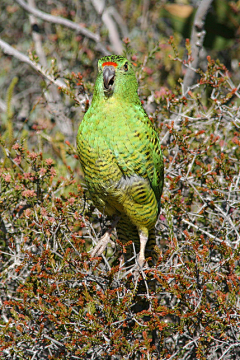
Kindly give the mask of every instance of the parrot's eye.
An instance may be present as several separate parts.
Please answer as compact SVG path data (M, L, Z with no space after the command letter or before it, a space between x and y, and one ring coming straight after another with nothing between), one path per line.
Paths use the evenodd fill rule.
M128 63L126 62L123 67L125 71L128 71Z

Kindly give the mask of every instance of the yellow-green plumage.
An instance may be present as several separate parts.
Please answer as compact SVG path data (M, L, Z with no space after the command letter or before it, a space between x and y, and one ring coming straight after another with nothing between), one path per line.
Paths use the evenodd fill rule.
M163 163L158 135L142 106L137 93L137 81L132 66L127 59L121 56L112 55L100 59L98 65L99 70L95 86L92 102L79 127L77 139L78 153L90 194L95 205L101 212L109 216L121 215L121 217L117 225L117 232L119 240L124 243L132 240L138 253L140 246L140 241L146 242L150 235L146 248L146 257L154 257L153 250L155 243L154 227L158 216L163 185ZM131 258L131 250L127 251L127 257ZM140 263L145 262L140 253ZM141 252L144 258L144 248Z

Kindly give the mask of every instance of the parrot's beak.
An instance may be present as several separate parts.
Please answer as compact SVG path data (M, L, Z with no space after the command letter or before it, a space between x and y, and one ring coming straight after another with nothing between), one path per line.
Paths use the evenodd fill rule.
M103 69L103 79L105 90L106 91L111 91L114 83L115 74L115 70L114 66L109 66L105 65Z

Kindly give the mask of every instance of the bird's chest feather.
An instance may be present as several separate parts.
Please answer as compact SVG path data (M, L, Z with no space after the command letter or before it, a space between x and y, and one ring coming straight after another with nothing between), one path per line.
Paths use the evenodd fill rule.
M91 111L83 121L82 126L80 126L78 145L80 155L80 159L83 163L83 167L90 168L98 173L100 177L108 172L109 174L112 173L111 169L116 162L123 172L130 172L134 165L140 164L143 160L141 155L143 152L145 144L142 138L139 138L139 131L143 133L144 131L141 121L139 121L137 113L134 109L117 108L109 106L104 108L104 111Z
M153 193L149 186L154 178L155 174L154 163L154 153L152 145L151 138L155 136L145 118L145 114L134 107L127 108L123 106L117 110L111 106L104 109L89 109L80 126L77 141L79 157L82 165L87 185L93 200L99 209L110 215L114 213L115 209L121 213L127 209L133 207L132 203L137 203L136 199L143 197L145 202L148 202L147 197L152 197ZM157 212L157 204L154 208L154 220ZM147 193L144 195L140 184L144 184L144 191Z

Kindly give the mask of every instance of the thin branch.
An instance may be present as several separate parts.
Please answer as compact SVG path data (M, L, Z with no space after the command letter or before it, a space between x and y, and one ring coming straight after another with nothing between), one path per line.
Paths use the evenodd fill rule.
M34 15L30 14L29 13L29 17L32 30L32 35L35 46L36 53L39 59L40 64L45 67L47 67L47 61L46 56L43 50L41 38L41 36L39 32L34 30L34 25L38 27L39 26L38 21L38 20ZM35 8L35 0L28 0L28 4L33 8Z
M240 236L231 218L229 214L227 214L222 210L220 206L219 206L215 203L214 205L222 215L223 216L225 221L229 222L229 223L231 226L232 230L234 230L237 236L237 241L239 244L240 239Z
M52 341L52 342L60 347L64 347L64 345L60 342L45 334L43 334L44 337L50 341Z
M68 90L67 86L64 82L59 79L55 79L53 75L48 74L42 67L42 66L37 63L30 60L28 56L25 55L11 46L3 40L0 37L0 47L4 53L8 55L13 56L19 60L29 65L35 70L45 77L48 80L52 83L53 83L57 86L62 88L63 89Z
M235 343L233 344L232 344L226 349L222 355L218 360L224 359L224 356L229 352L232 347L240 347L240 343Z
M213 239L221 243L225 241L223 240L222 240L213 235L206 231L202 229L198 226L197 226L194 224L184 219L181 220L186 224L187 224L192 227L203 233Z
M20 52L11 46L1 39L0 40L0 46L5 54L13 56L19 60L31 66L35 70L39 73L44 76L47 84L51 83L64 90L66 90L66 93L69 93L69 89L65 83L61 80L56 78L52 75L48 73L46 69L45 69L39 64L29 59L29 57ZM46 93L45 94L46 98L47 98L53 113L55 114L56 121L59 128L64 135L67 139L71 140L73 131L72 133L71 123L69 119L63 114L62 106L53 106L54 102L59 98L59 104L61 100L59 96L57 97L53 97ZM57 94L57 90L52 90ZM78 97L76 95L76 101L78 101Z
M58 91L54 85L49 83L47 79L48 91L44 91L44 95L48 103L50 110L51 114L53 114L59 129L66 137L67 139L72 141L73 135L73 129L71 120L65 115L64 106L60 95ZM29 14L30 21L32 29L32 35L35 46L36 53L38 57L40 63L43 67L47 68L47 59L43 49L42 43L41 36L38 32L34 31L34 25L38 25L38 20L33 14ZM35 7L35 0L28 0L29 5L34 9Z
M112 17L113 12L112 7L104 9L104 1L102 0L92 0L92 3L99 15L101 15L103 21L108 30L109 38L113 49L116 54L121 54L123 49L121 39L120 41L118 30L116 25Z
M199 336L197 337L191 341L186 344L186 345L176 351L172 356L168 358L169 360L174 359L174 358L178 353L184 349L188 348L189 346L190 345L194 343L196 347L197 341L199 338ZM163 359L165 360L167 358Z
M120 15L120 14L116 9L115 7L111 6L110 5L107 10L113 17L117 23L121 30L122 35L125 37L127 37L129 35L129 31L126 25L126 24L123 19Z
M100 38L98 34L95 34L81 25L73 22L69 20L58 16L54 16L46 13L40 10L34 8L29 5L22 0L15 0L21 7L30 13L43 20L51 23L58 24L62 25L76 31L81 34L87 37L96 42L97 46L97 50L99 50L104 55L108 55L109 51L100 43Z
M191 64L191 70L189 67L186 71L183 84L184 92L185 93L187 92L189 87L193 84L196 72L193 69L197 69L199 61L200 51L202 49L205 36L206 32L204 29L205 19L208 11L213 0L202 0L198 8L196 13L192 30L191 39L191 43L190 41L192 52L192 56L193 60Z

